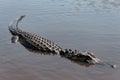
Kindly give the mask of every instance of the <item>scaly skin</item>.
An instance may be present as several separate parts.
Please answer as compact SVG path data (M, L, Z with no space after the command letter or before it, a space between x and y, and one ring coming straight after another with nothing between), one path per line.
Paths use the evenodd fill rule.
M23 18L25 17L23 16L22 16L15 21L18 21L14 24L16 24L16 26L14 29L13 26L10 24L8 28L9 28L9 30L13 36L12 40L14 41L12 42L18 42L18 40L21 44L26 43L30 44L29 45L27 45L35 48L35 49L45 52L57 53L64 57L69 59L72 60L77 61L81 61L87 63L94 64L99 63L100 60L96 57L92 54L94 53L86 52L84 52L80 51L82 52L75 50L67 49L63 49L59 46L53 42L52 42L49 40L35 34L34 34L27 32L24 31L18 28L18 24L22 19Z
M34 34L27 32L21 30L21 29L9 27L10 32L15 36L18 36L20 41L21 39L26 41L30 44L35 47L39 50L47 51L52 52L56 52L57 53L61 51L62 49L62 48L58 46L58 45L53 42L52 42L49 40L35 34Z

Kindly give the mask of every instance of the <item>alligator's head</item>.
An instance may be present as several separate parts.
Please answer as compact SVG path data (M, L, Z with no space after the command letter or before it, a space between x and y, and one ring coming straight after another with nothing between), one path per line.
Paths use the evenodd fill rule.
M90 58L86 59L88 63L95 64L100 62L100 58L99 60L96 56L95 57L93 53L89 52L85 52L85 55Z

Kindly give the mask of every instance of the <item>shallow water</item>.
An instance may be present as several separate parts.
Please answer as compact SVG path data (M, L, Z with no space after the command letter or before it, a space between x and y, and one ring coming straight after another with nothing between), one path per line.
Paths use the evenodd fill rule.
M119 69L120 63L120 57L119 59L120 53L120 26L119 28L120 22L120 1L118 0L98 0L100 1L94 0L33 0L20 0L22 1L14 0L0 0L0 46L0 80L57 80L112 80L119 80L120 68ZM22 22L20 25L20 28L27 31L40 35L55 42L59 45L64 48L68 48L86 50L90 51L95 53L96 56L100 58L103 62L111 64L116 64L118 68L114 69L107 65L94 65L87 67L83 65L72 62L71 61L64 58L62 58L58 55L45 55L35 54L31 52L24 48L21 44L17 43L18 44L12 44L10 40L11 40L11 35L8 30L8 25L10 21L20 15L26 15L26 17Z

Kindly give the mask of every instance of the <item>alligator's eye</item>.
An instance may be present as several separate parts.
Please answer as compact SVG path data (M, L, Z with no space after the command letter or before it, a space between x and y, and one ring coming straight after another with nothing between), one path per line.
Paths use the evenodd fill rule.
M17 43L19 40L19 36L13 36L11 39L12 44L13 43Z

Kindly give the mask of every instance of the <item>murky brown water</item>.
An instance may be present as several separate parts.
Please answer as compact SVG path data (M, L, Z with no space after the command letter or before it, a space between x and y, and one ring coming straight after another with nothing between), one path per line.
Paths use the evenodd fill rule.
M21 1L15 0L0 0L0 80L119 80L120 68L119 69L120 63L120 27L120 1L118 0L62 0L19 0ZM103 62L105 62L109 64L116 64L118 68L114 69L112 68L107 65L95 65L87 67L83 65L73 62L64 58L62 58L58 55L42 55L31 52L24 48L21 44L17 43L18 44L14 44L10 43L11 35L8 30L8 23L13 19L20 15L24 15L25 13L26 17L22 22L20 25L22 29L31 32L36 33L45 37L55 42L64 48L80 49L94 52L96 56L100 58Z

